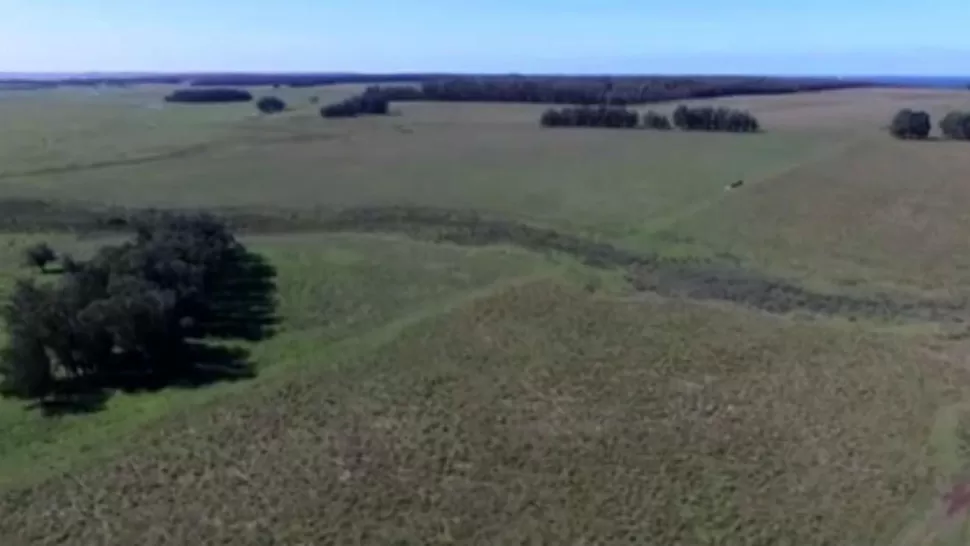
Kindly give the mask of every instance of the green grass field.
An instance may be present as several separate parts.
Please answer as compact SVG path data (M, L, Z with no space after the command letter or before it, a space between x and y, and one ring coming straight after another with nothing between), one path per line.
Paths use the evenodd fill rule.
M390 117L324 121L308 99L337 100L359 88L259 90L288 100L292 109L278 116L260 116L251 105L197 106L162 104L165 87L98 90L0 91L0 117L9 128L0 143L0 293L31 272L19 264L22 250L36 240L82 256L109 240L102 232L52 230L58 213L82 217L101 207L197 207L271 217L274 229L251 228L242 239L277 271L279 332L269 340L242 344L257 369L257 378L190 389L112 395L93 413L48 417L18 401L0 399L0 544L862 544L903 546L963 544L964 515L946 515L941 494L967 475L968 334L970 279L968 153L959 142L895 142L882 129L899 107L920 107L939 115L970 102L965 92L858 90L709 101L752 110L767 130L755 135L539 128L541 105L395 104ZM411 211L393 223L333 226L334 213L365 208ZM482 240L458 237L463 210L503 222L505 236ZM409 225L428 210L453 215L455 225Z

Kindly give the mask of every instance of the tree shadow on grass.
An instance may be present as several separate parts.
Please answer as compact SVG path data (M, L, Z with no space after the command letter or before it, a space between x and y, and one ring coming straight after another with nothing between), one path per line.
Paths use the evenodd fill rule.
M201 316L195 333L199 338L238 339L256 342L275 335L278 322L276 292L276 270L264 257L238 247L231 253L226 264L212 284L204 305L206 312Z
M68 415L77 415L95 413L105 409L107 401L111 398L111 392L104 389L95 389L77 387L65 384L59 385L55 393L44 399L29 402L26 407L31 410L39 410L44 417L56 417Z
M123 364L115 367L120 371L111 375L101 374L97 379L85 378L58 381L50 395L44 399L30 403L29 407L38 409L47 417L93 413L104 409L111 396L118 392L132 393L155 392L169 388L200 388L217 383L255 378L256 374L248 349L231 344L232 340L254 342L274 336L278 321L275 276L275 268L259 255L240 248L233 251L225 265L213 279L203 306L207 310L198 317L190 337L177 347L173 347L163 360L165 373L161 373Z

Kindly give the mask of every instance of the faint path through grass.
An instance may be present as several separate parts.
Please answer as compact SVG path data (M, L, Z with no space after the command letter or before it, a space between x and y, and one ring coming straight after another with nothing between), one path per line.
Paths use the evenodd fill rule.
M148 425L160 419L196 412L229 396L251 395L300 376L310 357L316 363L308 373L318 373L321 366L338 366L359 361L361 356L393 340L403 330L417 323L445 313L508 288L528 284L551 274L547 271L504 279L483 287L432 302L395 317L385 323L346 333L341 339L321 346L320 339L326 337L326 326L284 333L271 340L252 346L254 360L258 363L272 362L271 366L260 367L258 378L250 381L221 384L202 390L170 389L161 395L149 398L135 395L114 397L109 410L96 415L83 416L70 422L47 421L47 433L38 438L38 426L27 423L20 424L31 441L24 443L11 443L19 431L11 428L5 442L0 442L0 489L11 490L26 487L45 479L63 474L124 452L139 437L140 431L149 431Z
M836 146L828 148L817 154L807 159L766 173L754 179L745 179L742 187L735 190L719 192L709 199L700 200L689 206L671 213L660 216L646 222L642 227L644 233L651 234L668 229L683 220L712 208L722 200L736 194L743 197L743 193L752 186L776 180L805 167L827 161L850 152L854 148L866 141L868 137L857 137L845 141Z
M961 546L967 544L970 537L970 514L953 494L959 496L963 486L968 483L967 462L967 448L964 437L965 416L970 414L970 401L964 401L940 408L929 439L937 470L942 477L940 481L949 485L941 492L937 485L917 496L914 502L914 516L892 542L891 546Z

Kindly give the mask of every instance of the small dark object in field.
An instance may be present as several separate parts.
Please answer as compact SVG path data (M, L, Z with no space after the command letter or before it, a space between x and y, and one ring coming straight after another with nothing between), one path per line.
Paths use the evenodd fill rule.
M744 182L743 180L737 180L729 185L728 188L731 189L735 189L740 187L743 186Z
M259 111L265 114L273 114L281 112L286 109L286 105L284 101L277 97L273 96L267 96L259 99L257 103L257 107Z
M313 96L309 98L310 105L311 104L318 104L319 102L319 97L315 96Z

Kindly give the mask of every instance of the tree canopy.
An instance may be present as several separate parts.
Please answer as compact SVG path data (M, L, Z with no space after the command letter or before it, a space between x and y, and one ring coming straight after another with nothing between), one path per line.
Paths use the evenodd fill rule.
M890 133L894 136L901 139L924 139L928 137L932 127L930 115L926 112L922 111L916 111L909 109L901 109L893 118L890 125Z
M0 387L4 394L37 399L57 393L60 386L99 388L122 385L146 386L183 378L194 370L191 339L205 337L232 321L264 321L271 305L266 299L274 288L267 280L238 284L248 253L222 222L206 214L160 214L137 221L135 238L120 245L103 247L89 261L70 260L57 282L45 283L27 280L18 281L0 315L9 339L0 357ZM263 302L221 321L227 298L251 300L254 295ZM255 286L261 294L251 293Z

